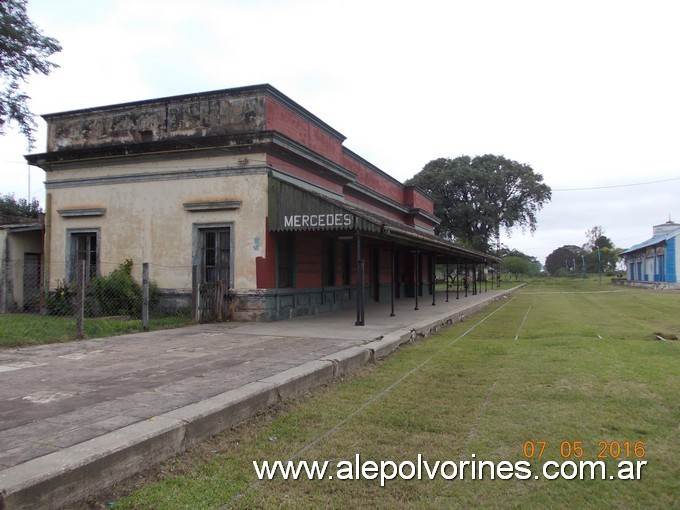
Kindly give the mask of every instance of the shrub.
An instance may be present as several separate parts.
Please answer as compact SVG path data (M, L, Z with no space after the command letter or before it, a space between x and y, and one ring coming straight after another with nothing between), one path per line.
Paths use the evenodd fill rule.
M53 291L50 292L46 300L46 305L49 315L60 316L70 316L74 314L74 309L72 300L73 290L65 280L57 280L57 288Z
M132 278L133 261L128 259L106 276L92 278L92 285L96 299L102 312L106 315L127 315L140 318L142 310L142 286ZM150 307L159 301L160 295L157 284L150 280L149 285L149 295Z

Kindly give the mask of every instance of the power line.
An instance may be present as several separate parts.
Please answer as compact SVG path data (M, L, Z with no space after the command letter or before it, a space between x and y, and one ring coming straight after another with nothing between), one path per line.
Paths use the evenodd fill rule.
M675 178L665 179L664 180L650 181L639 183L635 183L618 185L614 185L595 187L573 188L553 189L551 190L557 192L566 191L578 191L593 190L606 189L628 187L639 186L660 183L678 180L680 180L680 176Z

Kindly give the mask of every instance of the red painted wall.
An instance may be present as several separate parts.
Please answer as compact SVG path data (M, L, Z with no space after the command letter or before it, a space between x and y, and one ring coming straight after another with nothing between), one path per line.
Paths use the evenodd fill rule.
M399 184L376 172L359 161L347 153L343 153L343 157L340 163L346 168L357 174L357 182L399 203L403 203L404 198L403 193L403 187Z
M430 198L429 198L423 193L414 187L409 186L404 189L404 194L403 203L409 207L422 209L429 213L433 214L434 210L434 205Z
M297 235L296 244L296 288L317 287L322 287L322 270L321 266L322 256L322 245L321 238L303 233Z
M356 181L370 190L410 209L417 208L432 214L435 206L428 197L413 187L406 187L379 171L350 151L343 148L342 140L310 122L274 99L267 97L265 101L265 129L278 131L326 158L356 174ZM344 188L342 184L329 181L323 176L285 161L268 153L267 164L283 172L345 196L348 201L392 219L414 226L420 226L431 232L434 226L429 220L418 217L414 218L382 205L376 205L370 198L359 191ZM296 271L295 280L297 288L322 287L322 240L318 234L301 232L297 235L296 248ZM268 232L266 255L257 259L257 288L274 288L276 280L276 235ZM380 283L388 285L391 280L391 253L387 250L380 250ZM336 242L336 285L342 285L343 257L342 242ZM413 282L412 257L403 257L401 271L407 280ZM355 285L357 280L355 247L352 242L350 253L351 284ZM362 257L366 262L366 283L370 282L370 246L364 245L362 249ZM424 257L422 268L424 282L428 280L427 263Z
M275 233L271 232L267 228L266 236L265 257L256 257L256 276L257 288L260 289L275 288L276 280L276 237Z
M286 135L318 153L336 162L340 162L342 151L342 142L336 138L326 133L306 120L273 99L268 97L265 100L265 129L278 131Z
M272 155L268 154L267 157L267 164L290 175L294 176L332 191L342 194L343 190L343 186L339 184L330 181L319 175L296 166Z
M377 193L409 208L419 208L431 213L435 210L431 200L421 192L412 187L406 187L374 168L352 152L344 149L340 139L326 132L269 96L265 101L266 129L279 131L316 152L356 174L356 182ZM268 154L267 163L282 171L339 193L343 191L339 184L328 181L323 177L285 162L274 156ZM397 220L407 222L413 226L414 222L402 214L370 203L355 192L349 199L369 209ZM416 224L432 230L433 225L425 220L417 219Z

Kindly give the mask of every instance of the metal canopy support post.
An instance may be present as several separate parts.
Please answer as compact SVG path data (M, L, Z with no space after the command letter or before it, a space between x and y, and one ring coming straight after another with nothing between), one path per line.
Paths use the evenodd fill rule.
M361 257L361 240L360 235L356 234L356 250L357 272L357 293L356 297L357 313L357 318L354 326L364 326L365 313L364 306L364 261Z
M394 310L395 298L395 250L393 249L391 253L391 309L390 318L395 316Z
M445 290L446 298L446 302L449 302L449 275L450 277L449 268L449 262L447 257L446 264L446 275L445 279L446 285L446 292Z
M418 303L419 286L420 274L420 269L419 264L420 254L417 249L414 254L415 260L414 267L415 265L414 284L415 306L414 310L419 310Z
M467 261L465 264L465 276L463 281L464 285L464 297L468 297L469 279L469 267Z
M457 258L456 265L456 299L459 299L460 281L460 262Z
M149 306L150 302L149 293L149 264L146 262L144 262L142 268L142 326L144 331L149 331Z
M477 265L476 263L472 265L473 279L473 286L472 295L476 295L477 293Z
M435 282L436 278L435 255L430 255L430 286L432 294L432 306L436 306L435 298L435 294L436 286Z

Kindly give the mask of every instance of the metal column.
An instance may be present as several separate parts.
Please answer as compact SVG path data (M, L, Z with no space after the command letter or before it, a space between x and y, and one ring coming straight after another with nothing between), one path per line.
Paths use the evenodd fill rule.
M354 326L364 326L365 315L364 292L364 268L365 262L361 257L361 240L360 235L357 234L356 239L356 250L357 272L357 294L356 298L357 312L357 318Z
M391 253L391 309L390 318L395 316L394 310L395 300L395 253L394 248Z

